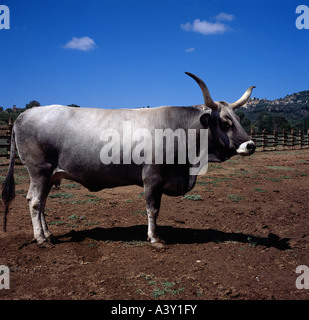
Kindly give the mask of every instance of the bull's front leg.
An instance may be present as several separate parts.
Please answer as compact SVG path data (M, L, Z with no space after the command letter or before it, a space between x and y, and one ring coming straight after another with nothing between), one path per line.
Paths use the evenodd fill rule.
M150 241L150 244L155 248L160 249L165 247L164 242L164 241L159 238L157 231L157 225L156 221L159 213L162 194L162 190L161 188L157 186L155 187L151 185L145 185L144 187L145 191L146 203L146 207L148 219L148 241Z

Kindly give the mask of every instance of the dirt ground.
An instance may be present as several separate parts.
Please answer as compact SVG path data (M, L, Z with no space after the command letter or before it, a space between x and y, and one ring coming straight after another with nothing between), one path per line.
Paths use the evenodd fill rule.
M15 299L113 299L156 300L261 299L286 299L301 300L309 298L309 290L297 289L295 283L298 275L295 270L300 265L309 265L309 213L308 209L309 171L309 150L293 150L289 151L257 152L252 156L245 158L237 156L224 163L210 164L206 175L198 177L197 186L185 197L163 197L158 221L160 234L167 244L167 249L157 251L147 243L147 219L142 188L133 186L103 190L93 194L82 186L67 180L62 181L61 189L53 189L47 202L46 217L50 229L57 240L53 248L40 248L32 241L33 233L27 202L25 198L29 183L27 172L21 165L17 165L15 175L17 195L9 213L7 234L0 230L0 265L8 265L10 272L10 289L0 289L0 300ZM8 166L2 162L0 170L3 182ZM2 225L2 211L0 217Z

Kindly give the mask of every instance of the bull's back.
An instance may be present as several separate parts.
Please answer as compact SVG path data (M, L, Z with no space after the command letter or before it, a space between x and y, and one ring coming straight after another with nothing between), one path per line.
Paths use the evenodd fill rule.
M45 106L31 109L23 113L16 121L14 127L17 148L22 161L27 167L40 166L52 166L54 171L62 172L62 177L68 177L81 183L91 190L99 190L105 187L111 187L132 184L142 184L141 173L141 169L133 164L129 168L125 165L104 165L100 158L100 154L103 144L99 137L104 129L113 127L118 129L122 119L130 119L131 110L113 110L78 108L73 108L62 106Z

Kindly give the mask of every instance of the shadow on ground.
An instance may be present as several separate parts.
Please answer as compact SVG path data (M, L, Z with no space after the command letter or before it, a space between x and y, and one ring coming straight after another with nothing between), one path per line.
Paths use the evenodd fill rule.
M258 246L273 247L282 250L290 249L288 242L290 239L286 238L280 239L279 236L271 233L266 237L260 237L249 234L237 233L231 233L210 229L203 230L199 229L182 228L167 226L162 226L157 228L161 238L165 240L166 244L202 244L210 242L221 243L229 241L244 243L254 246L260 245ZM124 227L102 228L98 227L88 230L77 231L73 230L68 233L58 236L56 242L60 243L65 242L81 242L88 238L98 241L121 241L125 242L138 241L145 241L147 230L147 225L137 225L139 226ZM70 238L67 240L64 238Z

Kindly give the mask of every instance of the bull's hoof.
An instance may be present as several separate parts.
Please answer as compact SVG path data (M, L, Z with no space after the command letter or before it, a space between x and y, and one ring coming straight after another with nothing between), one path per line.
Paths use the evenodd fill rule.
M156 242L154 243L150 243L152 247L158 250L167 249L167 245L166 247L165 243L161 242Z
M54 246L51 242L46 240L47 241L40 242L42 243L37 243L37 246L40 248L46 248L51 249L49 248L54 248Z

